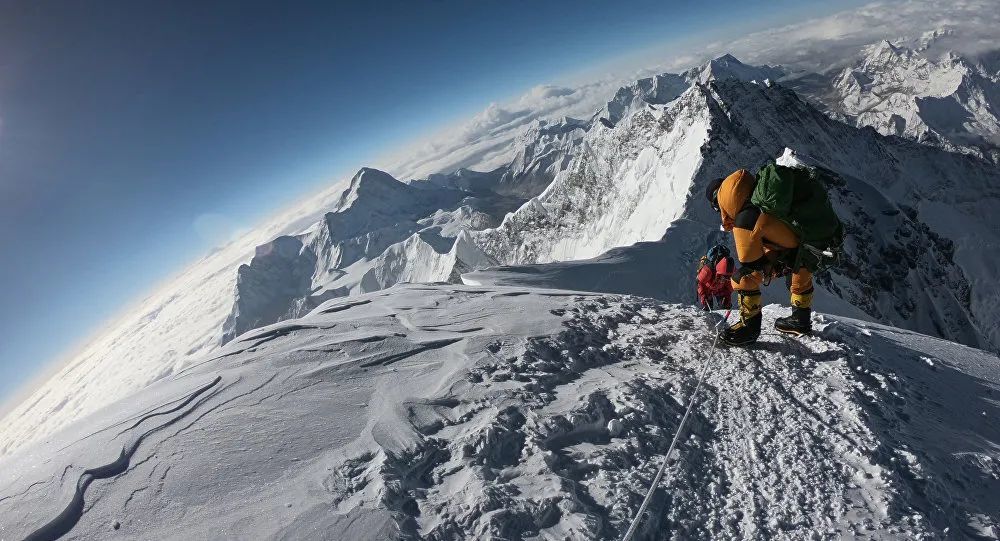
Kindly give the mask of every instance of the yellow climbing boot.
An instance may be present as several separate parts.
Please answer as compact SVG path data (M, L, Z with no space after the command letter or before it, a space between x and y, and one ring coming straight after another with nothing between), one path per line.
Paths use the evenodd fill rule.
M739 300L740 320L721 332L719 339L727 345L736 346L747 345L753 343L759 338L761 330L761 291L739 291Z
M775 320L775 329L783 333L795 335L807 335L811 333L811 307L814 291L811 287L807 292L800 294L791 294L792 313L790 316L779 318Z

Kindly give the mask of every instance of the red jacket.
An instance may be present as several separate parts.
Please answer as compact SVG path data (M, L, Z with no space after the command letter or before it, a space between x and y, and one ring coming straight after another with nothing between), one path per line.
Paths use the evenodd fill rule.
M712 298L717 298L722 308L730 308L733 290L731 280L734 269L734 263L732 257L726 257L719 260L713 269L711 265L704 264L700 267L697 278L697 290L700 303L704 306L711 306Z

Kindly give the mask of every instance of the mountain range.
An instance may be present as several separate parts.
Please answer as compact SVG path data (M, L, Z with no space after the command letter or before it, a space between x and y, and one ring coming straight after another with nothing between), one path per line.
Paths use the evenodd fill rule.
M515 138L508 164L486 171L462 169L404 182L370 167L198 262L135 307L79 353L6 418L0 433L0 453L7 454L154 382L171 377L250 330L306 314L331 299L375 292L406 281L525 285L644 295L671 302L693 302L693 266L709 246L725 239L702 195L707 182L741 167L754 168L774 159L822 167L831 174L830 194L848 232L843 263L817 277L819 310L909 329L991 351L1000 350L1000 293L994 285L1000 229L994 208L1000 195L1000 174L996 166L998 74L988 61L902 48L883 42L868 47L854 65L832 73L808 73L775 66L749 66L728 54L679 74L663 74L625 85L588 119L560 118L538 120ZM780 284L766 292L768 301L783 301Z

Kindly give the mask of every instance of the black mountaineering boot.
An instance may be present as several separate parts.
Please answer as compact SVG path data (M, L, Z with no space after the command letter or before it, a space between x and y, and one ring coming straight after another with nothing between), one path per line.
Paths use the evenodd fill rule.
M811 334L811 308L805 308L793 307L791 316L779 318L775 319L775 329L780 332L798 336Z
M740 320L721 332L718 339L729 346L742 346L754 343L760 336L762 319L760 295L760 291L739 291L739 298Z
M808 291L802 294L791 294L792 313L790 316L775 319L775 329L780 332L798 336L811 334L811 303L813 296L813 290L811 287Z

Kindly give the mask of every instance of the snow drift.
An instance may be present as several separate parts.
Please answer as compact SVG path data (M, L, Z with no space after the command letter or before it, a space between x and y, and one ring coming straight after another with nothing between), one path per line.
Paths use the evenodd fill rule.
M192 538L434 539L611 538L620 536L636 509L673 435L701 363L710 350L716 315L639 298L520 288L441 286L405 286L322 304L308 315L245 333L212 356L5 458L0 473L0 537L21 539ZM887 538L997 537L1000 486L1000 430L997 423L1000 359L991 354L906 331L850 320L816 316L817 337L797 341L768 332L755 349L719 350L679 451L644 523L641 538ZM766 327L781 310L765 309Z

